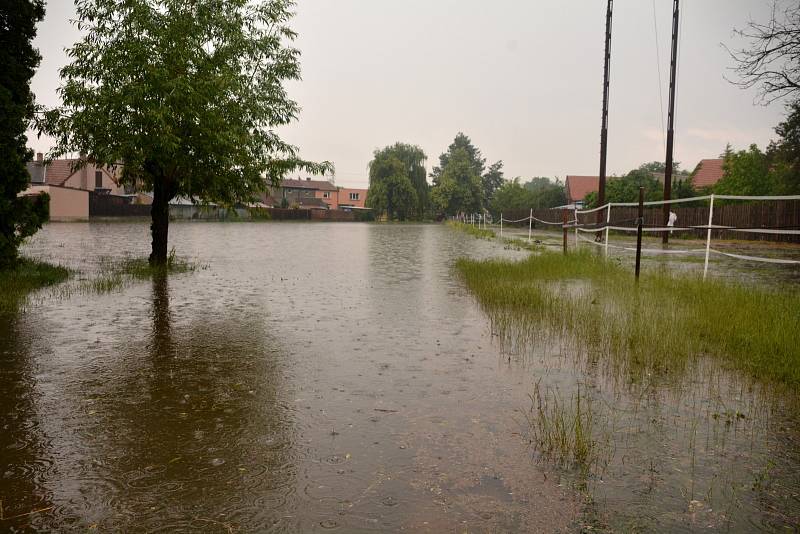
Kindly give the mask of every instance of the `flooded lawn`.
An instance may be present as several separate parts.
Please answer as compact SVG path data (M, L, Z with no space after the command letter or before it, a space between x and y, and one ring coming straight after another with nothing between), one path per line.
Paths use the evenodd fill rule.
M174 223L170 234L178 255L204 264L194 272L129 284L117 291L32 299L26 312L4 317L0 325L0 429L0 494L4 517L0 530L229 531L567 531L576 525L581 512L579 496L543 465L533 462L522 424L535 374L501 356L485 317L451 271L457 256L521 255L435 225ZM145 256L149 245L146 224L49 224L26 249L29 255L66 264L91 278L105 257Z
M219 532L286 531L553 532L606 527L620 531L784 531L800 527L800 442L796 394L760 386L704 358L684 368L656 374L631 366L620 367L602 354L584 354L566 340L540 335L499 335L452 268L457 257L524 257L528 254L440 226L303 223L174 223L170 235L179 255L203 264L193 272L128 284L114 292L34 295L26 310L2 317L0 324L0 501L0 530L197 531ZM111 258L146 255L149 244L146 224L50 224L28 245L27 255L66 264L90 279ZM556 398L569 418L580 398L589 433L591 469L579 469L542 452L531 422L537 399L545 413L553 415Z

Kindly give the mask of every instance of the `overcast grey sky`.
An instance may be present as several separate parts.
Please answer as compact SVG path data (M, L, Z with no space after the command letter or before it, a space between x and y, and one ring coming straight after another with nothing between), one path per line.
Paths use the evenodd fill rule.
M290 84L290 93L303 107L299 122L281 130L288 140L300 147L305 158L335 162L337 185L367 187L367 165L374 149L399 141L416 144L426 150L429 170L459 130L470 136L489 162L504 160L506 177L557 176L598 173L605 0L299 0L293 26L301 34L295 44L302 52L303 82ZM749 19L766 20L772 0L684 0L676 123L676 159L692 169L701 158L718 156L728 142L741 149L754 142L763 147L774 136L773 129L785 114L782 105L754 106L755 91L743 91L723 79L733 64L720 43L737 46L731 31ZM609 139L609 172L621 174L645 161L665 160L656 54L660 55L663 99L666 107L672 0L615 0ZM77 40L78 32L69 22L76 12L71 0L50 0L36 42L44 58L32 86L41 104L57 105L58 69L68 61L63 50ZM31 136L30 145L39 150L49 149L49 141ZM658 25L658 48L655 36L654 17Z

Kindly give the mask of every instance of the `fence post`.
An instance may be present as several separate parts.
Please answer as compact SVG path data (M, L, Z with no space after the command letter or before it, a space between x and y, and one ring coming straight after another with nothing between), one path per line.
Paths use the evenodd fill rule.
M639 192L638 210L637 229L637 243L636 250L635 273L635 277L638 283L640 272L641 247L642 241L643 214L644 192L644 187L640 187Z
M714 196L713 192L711 195L709 211L708 223L707 238L703 278L705 280L707 275L709 260L710 249L711 235L712 232L711 227L713 223Z
M579 245L578 214L578 210L577 205L574 205L574 213L575 235L575 239L576 249Z
M503 235L503 215L501 211L500 216L500 236L502 239Z
M568 240L568 231L567 227L568 217L568 213L566 208L562 209L562 213L563 243L563 251L565 255L567 254Z
M612 204L608 202L606 222L605 237L604 251L606 258L608 255L608 250L609 230L608 226L610 223L610 216Z
M531 240L532 222L533 218L532 213L532 208L530 209L529 222L528 242L530 245Z

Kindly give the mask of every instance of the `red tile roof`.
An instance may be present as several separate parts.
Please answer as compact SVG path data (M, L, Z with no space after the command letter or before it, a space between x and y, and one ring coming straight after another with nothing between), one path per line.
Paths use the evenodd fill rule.
M699 163L695 171L693 182L693 186L697 189L714 186L724 175L724 171L723 167L724 161L723 159L702 159Z
M281 184L281 187L285 188L318 190L323 191L336 191L337 189L335 185L327 181L321 180L284 179Z
M58 159L53 161L48 165L46 166L45 177L45 183L49 185L62 185L74 174L73 167L79 161L76 159Z
M597 192L599 189L599 176L577 176L567 175L565 184L569 202L584 200L587 195L592 192Z

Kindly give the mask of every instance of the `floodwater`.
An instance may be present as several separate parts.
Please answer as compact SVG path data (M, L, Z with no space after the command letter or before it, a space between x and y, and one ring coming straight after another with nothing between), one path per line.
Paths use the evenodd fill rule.
M532 461L520 421L534 377L500 355L485 318L451 271L459 256L521 255L441 226L314 223L173 223L170 237L178 255L204 264L197 271L129 285L107 294L80 293L33 297L26 311L2 319L0 334L0 495L4 516L0 530L90 530L119 532L392 531L446 532L566 531L574 527L580 512L578 495L543 466ZM27 247L26 254L69 265L90 279L109 257L145 256L149 245L146 223L49 224Z
M0 530L186 531L227 532L275 531L552 532L607 528L618 531L782 531L800 528L800 441L796 399L724 370L703 358L687 368L668 372L614 367L604 355L586 355L561 338L500 336L451 269L456 257L523 257L527 254L441 226L326 223L184 223L170 227L178 256L203 264L193 272L129 284L108 294L44 290L17 313L0 320L0 514ZM26 248L29 255L69 265L90 280L110 259L146 255L149 243L145 223L49 224ZM533 386L566 402L578 394L592 405L594 454L590 472L554 464L529 444Z

